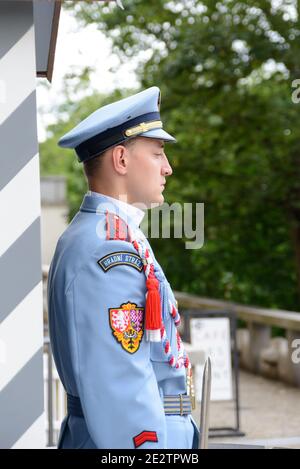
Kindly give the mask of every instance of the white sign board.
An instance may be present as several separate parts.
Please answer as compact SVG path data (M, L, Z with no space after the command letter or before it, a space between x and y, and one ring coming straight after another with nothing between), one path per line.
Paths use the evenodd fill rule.
M205 358L210 355L212 367L212 376L211 401L231 400L233 395L232 388L231 348L230 327L230 320L227 318L192 318L190 322L191 340L192 347L198 347L205 352ZM195 364L195 377L196 399L201 402L202 382L204 364L200 365Z

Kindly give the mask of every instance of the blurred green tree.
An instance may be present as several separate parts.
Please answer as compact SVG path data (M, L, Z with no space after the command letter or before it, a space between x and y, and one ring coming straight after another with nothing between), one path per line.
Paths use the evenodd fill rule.
M137 61L137 73L142 89L155 84L161 88L162 94L161 112L165 128L177 137L178 144L165 146L173 168L173 176L169 179L165 193L167 202L205 202L205 245L199 250L185 250L186 239L159 239L151 241L174 288L207 296L272 307L298 310L300 289L300 130L298 125L299 107L292 99L293 81L300 77L300 50L299 1L272 2L267 0L241 1L183 0L179 2L163 0L123 0L125 10L121 10L112 3L83 3L71 2L67 4L82 25L94 23L112 39L114 51L123 62L133 58ZM65 108L73 123L104 102L97 94ZM74 173L70 194L75 199L82 187ZM67 130L70 120L63 130L61 122L50 128L52 134ZM116 92L108 101L118 96ZM67 171L74 170L69 164Z

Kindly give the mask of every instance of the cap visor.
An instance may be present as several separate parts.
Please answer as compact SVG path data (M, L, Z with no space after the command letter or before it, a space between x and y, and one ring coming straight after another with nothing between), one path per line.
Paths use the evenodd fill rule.
M161 139L165 141L174 142L176 142L176 139L169 134L167 132L160 128L161 129L153 129L146 132L142 133L136 136L141 136L151 138Z

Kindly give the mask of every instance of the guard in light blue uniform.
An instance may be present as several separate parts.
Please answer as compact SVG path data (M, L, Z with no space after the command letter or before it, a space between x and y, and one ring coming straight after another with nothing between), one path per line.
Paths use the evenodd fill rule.
M192 405L191 366L177 331L179 319L176 300L161 267L156 260L150 245L139 227L145 212L131 205L106 195L90 191L84 197L80 210L59 240L50 268L48 286L49 329L53 355L60 378L67 394L68 412L61 426L58 448L138 448L145 449L178 448L198 448L198 431L191 415ZM144 91L101 108L91 115L60 140L60 146L74 148L80 161L86 161L136 135L168 141L176 140L163 130L159 114L160 90L154 86Z

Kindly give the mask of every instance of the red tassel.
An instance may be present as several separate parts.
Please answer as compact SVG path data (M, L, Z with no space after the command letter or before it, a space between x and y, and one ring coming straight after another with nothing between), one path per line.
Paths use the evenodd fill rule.
M161 341L161 329L162 325L161 310L161 300L159 292L159 282L155 276L153 272L151 272L148 277L146 281L147 292L146 307L146 319L145 323L146 335L147 340L154 342L158 342Z

